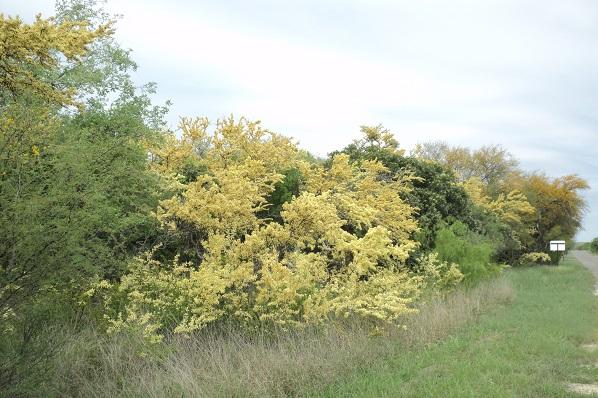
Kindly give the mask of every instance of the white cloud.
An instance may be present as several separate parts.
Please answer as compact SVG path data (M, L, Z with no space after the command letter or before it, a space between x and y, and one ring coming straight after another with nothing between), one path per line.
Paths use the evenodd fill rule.
M134 48L133 57L140 62L139 79L157 81L161 97L175 101L171 119L174 123L179 115L204 115L214 118L232 113L262 120L266 127L297 138L305 148L321 155L347 144L358 134L358 125L382 123L396 133L399 141L408 148L421 141L441 139L455 144L475 146L499 142L520 157L524 167L542 168L554 174L578 173L594 179L597 173L592 159L598 158L598 118L594 105L598 100L598 78L593 77L598 66L598 4L591 0L489 0L423 1L391 0L316 1L226 0L217 2L174 0L111 0L110 9L125 16L116 33L124 46ZM51 1L0 1L5 12L32 15L37 8L47 13ZM593 212L585 239L598 231L598 216ZM588 197L598 209L595 192Z

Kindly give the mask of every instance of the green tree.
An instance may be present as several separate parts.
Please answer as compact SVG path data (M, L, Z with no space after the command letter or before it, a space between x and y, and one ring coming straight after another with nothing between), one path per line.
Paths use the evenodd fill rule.
M438 229L446 223L451 223L456 220L460 220L469 225L473 226L473 222L469 200L465 191L459 184L453 172L448 168L437 162L433 162L405 155L404 151L400 150L397 142L388 131L381 126L372 127L362 126L363 138L355 141L340 152L348 154L353 162L376 159L383 163L394 176L410 174L417 178L412 180L412 190L404 195L407 202L417 210L416 217L418 221L419 229L416 237L421 245L420 249L425 251L433 248ZM336 151L329 156L334 157Z
M11 74L2 75L0 90L2 94L0 129L0 281L0 315L9 322L25 318L42 296L74 299L92 277L117 278L127 257L144 247L156 234L154 211L160 197L160 180L148 167L146 144L161 139L165 107L152 105L150 97L152 85L136 90L130 76L135 65L110 37L112 23L90 0L59 3L57 17L45 21L39 17L29 26L18 19L2 19L0 25L2 37L10 38L10 46L3 48L1 72L10 68ZM88 20L72 20L71 15L94 16ZM67 106L78 103L77 108Z

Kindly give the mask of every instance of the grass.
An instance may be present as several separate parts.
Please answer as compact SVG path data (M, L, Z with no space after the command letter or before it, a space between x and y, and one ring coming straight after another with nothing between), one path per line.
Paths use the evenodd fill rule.
M474 320L481 313L513 299L513 290L505 278L497 278L480 284L472 289L452 292L445 297L435 297L422 304L419 313L406 319L407 329L390 335L371 336L371 325L355 322L332 325L324 330L306 330L299 332L263 332L247 335L233 329L202 332L189 338L172 338L163 345L150 348L138 337L127 335L107 337L89 328L77 333L60 330L50 330L46 336L56 336L56 348L51 357L44 360L44 375L26 380L6 391L6 396L17 396L162 397L166 396L189 397L226 397L305 396L311 391L322 390L333 380L339 380L358 370L377 366L382 359L401 356L407 347L416 347L444 338L457 329Z
M324 397L424 397L431 396L454 397L556 397L579 396L566 390L566 383L598 383L598 369L594 366L598 361L598 352L589 353L580 347L586 343L598 342L598 301L592 294L592 278L589 272L573 259L568 259L558 267L550 266L509 270L506 275L516 291L516 298L513 304L484 315L476 322L438 343L430 344L424 348L411 349L335 383L322 392L312 394Z
M430 299L420 305L420 312L406 320L407 329L390 335L372 336L368 324L348 322L318 330L263 332L246 335L234 329L207 331L187 338L171 337L162 345L150 347L141 338L129 335L106 336L89 328L76 332L61 329L47 330L45 346L53 347L41 361L42 366L26 368L17 382L0 392L0 396L179 397L252 397L275 396L350 397L428 397L480 397L550 397L573 396L565 389L566 383L588 383L598 381L598 368L587 366L598 362L598 352L591 353L583 350L581 345L598 341L598 300L590 294L592 281L589 273L575 261L570 260L559 266L510 269L501 277L485 281L472 288Z

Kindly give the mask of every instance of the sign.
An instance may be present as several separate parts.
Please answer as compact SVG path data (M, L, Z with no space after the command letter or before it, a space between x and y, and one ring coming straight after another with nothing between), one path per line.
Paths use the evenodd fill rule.
M566 242L561 240L557 241L557 240L553 241L550 241L550 251L557 252L563 252L566 250L565 246Z

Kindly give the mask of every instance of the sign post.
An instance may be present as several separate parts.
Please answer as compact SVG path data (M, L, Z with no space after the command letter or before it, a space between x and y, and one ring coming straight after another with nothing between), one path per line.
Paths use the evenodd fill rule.
M564 252L566 251L566 242L562 240L552 240L554 241L550 241L550 251L552 252L556 252L557 254L558 259L557 266L560 261Z

